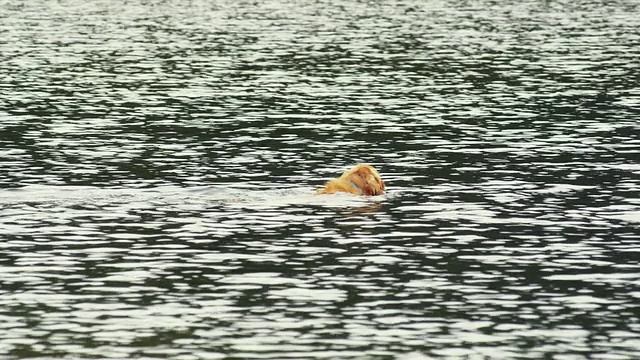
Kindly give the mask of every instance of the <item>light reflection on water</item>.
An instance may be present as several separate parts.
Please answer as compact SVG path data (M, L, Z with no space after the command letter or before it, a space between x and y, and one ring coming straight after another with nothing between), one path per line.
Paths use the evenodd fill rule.
M0 9L0 125L0 357L139 358L213 359L218 358L543 358L547 357L632 359L640 356L638 301L640 296L638 163L640 94L638 90L637 4L633 2L362 2L216 2L162 3L98 2L8 2ZM313 189L358 161L376 165L390 189L384 197L362 198L348 195L314 196Z

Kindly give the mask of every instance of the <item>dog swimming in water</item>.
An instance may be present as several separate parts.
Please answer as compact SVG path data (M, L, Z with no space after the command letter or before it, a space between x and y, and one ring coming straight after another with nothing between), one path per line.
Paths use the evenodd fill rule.
M385 190L385 184L376 169L369 165L359 164L346 171L338 178L333 179L327 182L323 188L316 191L316 194L332 194L338 192L344 192L359 195L364 195L371 196L384 194Z

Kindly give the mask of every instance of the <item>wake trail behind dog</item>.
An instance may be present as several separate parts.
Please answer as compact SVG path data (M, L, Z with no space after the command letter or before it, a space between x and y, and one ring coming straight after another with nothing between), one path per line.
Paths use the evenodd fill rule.
M59 186L31 185L25 187L0 191L0 207L14 207L18 206L41 207L94 207L101 208L120 205L128 205L134 207L138 204L146 207L153 206L173 206L182 207L187 206L205 209L212 206L218 206L238 208L253 208L257 209L293 206L303 206L340 207L361 206L384 197L380 196L365 198L348 194L315 195L312 187L280 188L270 188L250 185L239 187L235 187L224 185L216 185L201 187L180 187L171 185L147 188L106 188L87 186Z

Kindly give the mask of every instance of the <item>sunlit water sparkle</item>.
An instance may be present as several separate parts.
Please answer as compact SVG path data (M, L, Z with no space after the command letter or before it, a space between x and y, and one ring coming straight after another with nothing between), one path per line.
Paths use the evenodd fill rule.
M639 4L634 1L503 1L265 1L57 2L0 0L0 358L342 359L635 359L640 357L640 167ZM359 161L378 167L390 191L384 196L365 198L345 194L315 196L314 189Z

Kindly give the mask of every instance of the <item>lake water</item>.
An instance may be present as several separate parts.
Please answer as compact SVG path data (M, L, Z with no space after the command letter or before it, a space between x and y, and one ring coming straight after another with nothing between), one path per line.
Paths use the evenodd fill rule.
M636 1L355 1L274 0L254 1L0 1L0 358L233 359L639 359L640 353L640 3ZM360 161L376 166L389 187L386 196L367 198L345 195L314 196L313 189Z

